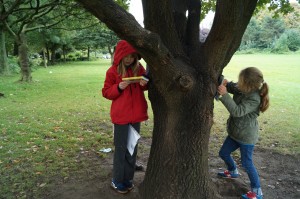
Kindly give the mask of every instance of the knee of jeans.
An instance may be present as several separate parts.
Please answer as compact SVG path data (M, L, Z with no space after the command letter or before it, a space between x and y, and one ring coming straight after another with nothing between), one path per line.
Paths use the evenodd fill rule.
M227 156L225 153L220 150L219 153L219 157L223 158L222 159Z
M222 154L220 150L219 153L219 157L222 157Z
M254 167L253 163L251 162L247 162L243 161L245 162L242 161L242 166L247 173L252 167Z

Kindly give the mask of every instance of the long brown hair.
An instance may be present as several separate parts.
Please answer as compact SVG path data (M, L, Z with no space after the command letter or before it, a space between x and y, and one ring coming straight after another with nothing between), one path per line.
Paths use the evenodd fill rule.
M131 65L134 77L135 76L137 76L139 69L139 65L138 56L135 52L134 54L132 54L134 58L134 62ZM122 59L119 64L117 70L118 74L119 74L123 77L127 76L126 75L126 66L124 64L123 59Z
M269 94L269 88L268 84L264 81L263 75L261 71L255 67L249 67L242 70L239 75L238 86L239 90L244 93L248 93L253 92L257 90L259 90L261 98L260 111L264 112L268 109L269 105L269 97L268 92Z

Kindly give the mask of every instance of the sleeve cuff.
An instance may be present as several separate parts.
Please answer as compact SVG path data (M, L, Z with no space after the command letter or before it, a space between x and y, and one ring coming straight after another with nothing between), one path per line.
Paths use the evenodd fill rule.
M119 93L122 93L124 91L118 86L117 86Z

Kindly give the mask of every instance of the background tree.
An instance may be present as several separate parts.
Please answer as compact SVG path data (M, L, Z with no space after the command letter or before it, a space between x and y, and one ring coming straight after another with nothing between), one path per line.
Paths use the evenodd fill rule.
M211 185L208 170L208 146L210 130L213 122L214 95L216 91L218 77L240 45L243 34L257 5L257 0L246 0L242 1L236 0L217 0L214 22L207 38L204 43L199 43L199 27L202 5L206 2L198 0L183 1L179 0L160 1L150 0L143 0L144 28L139 25L133 16L117 5L111 0L77 0L88 10L101 20L121 38L131 43L141 54L150 68L152 81L149 90L149 94L154 116L154 125L151 150L144 181L139 190L142 198L216 198L216 193ZM285 1L279 1L284 4L277 7L282 9L289 4ZM258 1L262 5L271 1Z
M52 18L52 24L50 24L42 20L41 19L49 13L60 4L60 0L44 1L37 0L15 1L8 0L3 3L3 10L5 10L7 18L1 18L1 23L5 25L5 29L14 37L15 41L18 46L19 61L21 69L21 76L20 81L31 81L31 71L29 61L28 47L27 42L26 33L46 26L51 26L59 22L58 17L61 17L61 13L57 15Z
M292 8L293 6L294 11L292 12L287 13L284 17L284 20L287 28L296 28L300 29L300 4L298 3L291 3Z
M265 48L270 48L274 45L274 41L276 41L285 30L285 25L283 21L284 20L278 20L269 16L268 16L264 18L262 22L262 26L261 31L262 29L259 39L259 45L258 47L262 49Z
M8 64L6 48L6 43L5 32L3 27L4 26L0 24L0 74L4 74L5 75L9 74Z
M300 30L298 29L290 29L284 33L287 34L288 40L288 47L290 51L298 51L300 48Z
M18 56L21 69L21 77L20 81L24 81L28 82L32 79L31 75L31 71L29 61L29 50L27 38L27 33L33 31L39 31L47 28L52 27L66 20L71 16L81 16L79 12L83 10L78 10L76 6L73 1L69 0L70 1L53 0L49 1L39 0L33 0L17 1L7 0L2 3L4 11L2 15L7 17L1 17L1 22L0 23L5 25L5 30L9 32L14 38L15 42L18 46ZM62 42L66 43L66 40L59 40Z
M111 55L112 55L113 51L113 48L116 44L119 39L114 32L110 30L103 24L97 24L99 25L90 28L79 31L77 31L75 38L74 36L73 44L76 48L83 49L88 49L88 59L89 61L90 51L89 49L93 48L96 53L96 49L103 49Z
M9 72L7 57L6 46L6 41L5 32L6 34L5 27L5 23L8 18L10 15L14 6L17 6L22 3L19 1L1 1L0 4L0 74L8 74Z
M262 32L263 31L264 31L259 23L259 22L256 18L252 18L249 24L248 25L246 30L243 36L242 42L240 48L242 50L248 49L257 48L260 46L260 36Z
M297 32L300 32L300 6L297 2L290 5L294 11L289 13L282 14L271 11L266 7L261 10L255 15L252 18L246 30L241 43L240 50L256 50L257 52L262 51L266 51L278 53L293 51L296 51L298 45L297 38ZM290 48L286 46L289 44L295 46ZM293 34L289 37L287 37L286 33Z

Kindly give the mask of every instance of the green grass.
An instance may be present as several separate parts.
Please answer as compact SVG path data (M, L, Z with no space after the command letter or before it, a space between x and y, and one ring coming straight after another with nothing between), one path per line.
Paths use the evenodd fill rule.
M5 94L5 98L0 98L0 198L40 198L41 194L52 185L56 178L67 179L72 171L86 168L85 161L79 161L80 154L93 153L101 157L106 157L98 151L104 147L113 147L112 138L112 127L109 116L110 102L102 97L101 92L106 71L110 60L100 60L102 61L71 63L53 67L41 68L33 72L34 83L26 84L16 83L19 77L18 75L0 78L0 92ZM265 75L265 80L270 87L271 108L259 117L261 128L261 138L259 143L261 147L274 149L284 153L300 153L300 136L298 132L300 128L298 100L300 96L299 88L300 82L297 76L300 72L300 55L235 55L224 73L227 79L235 81L240 69L249 66L259 67ZM215 102L215 123L211 134L221 139L226 136L225 125L228 113L220 102ZM143 137L151 137L151 131L153 127L151 109L149 126L142 125L141 131Z
M100 158L106 156L98 151L104 147L113 147L112 125L109 118L110 101L103 98L101 94L101 89L103 85L106 70L110 64L109 60L103 60L92 62L79 62L52 67L42 68L33 72L33 82L29 84L17 83L19 75L0 78L0 92L5 94L5 98L0 98L0 188L0 198L40 198L41 194L57 179L67 179L70 173L84 167L85 161L79 161L79 154L90 153L98 154ZM142 135L147 137L151 136L151 124L142 128Z

